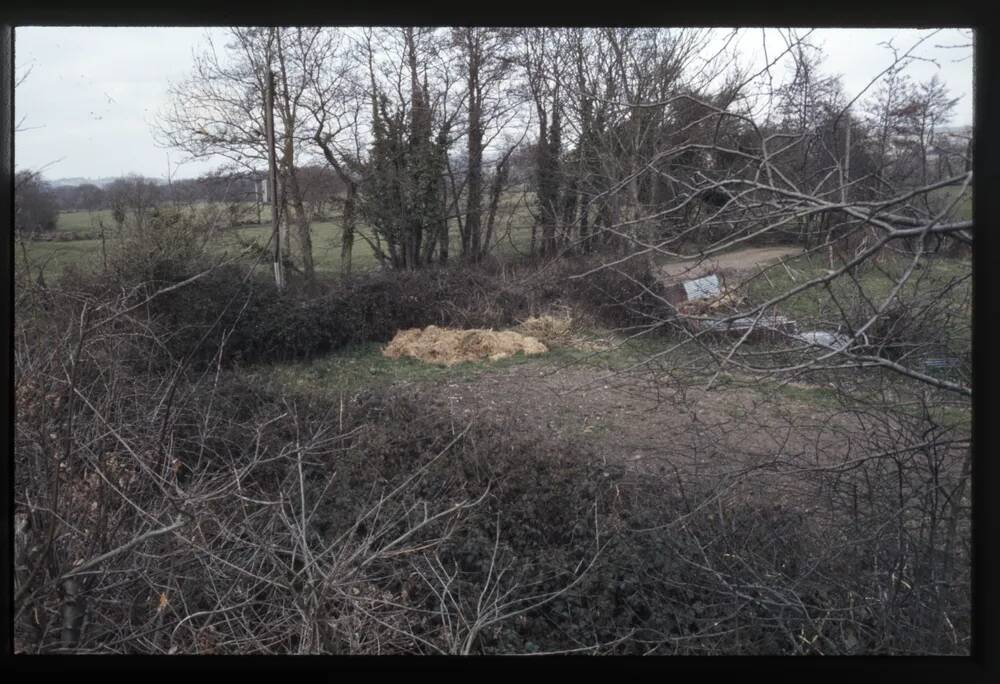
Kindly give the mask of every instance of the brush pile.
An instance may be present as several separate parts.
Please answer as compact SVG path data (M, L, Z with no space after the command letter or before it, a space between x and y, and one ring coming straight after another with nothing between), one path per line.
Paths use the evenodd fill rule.
M519 323L515 330L530 337L537 339L550 348L557 347L567 347L585 351L605 351L615 347L613 340L606 338L599 338L587 333L585 328L581 327L576 320L567 314L559 315L547 314L528 318Z

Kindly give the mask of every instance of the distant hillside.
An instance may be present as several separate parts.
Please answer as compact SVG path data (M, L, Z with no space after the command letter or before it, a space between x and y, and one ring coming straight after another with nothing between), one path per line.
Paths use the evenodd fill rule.
M71 177L67 178L60 178L47 181L52 187L59 187L76 186L84 184L92 184L102 188L117 180L117 177L105 177L96 179L81 177ZM159 178L147 178L145 179L160 185L166 185L167 180Z

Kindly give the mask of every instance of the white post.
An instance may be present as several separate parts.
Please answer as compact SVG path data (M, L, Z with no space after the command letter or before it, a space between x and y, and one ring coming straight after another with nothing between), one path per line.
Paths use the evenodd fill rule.
M273 115L274 73L268 68L265 95L265 121L269 162L269 196L272 215L273 265L277 289L283 289L285 285L285 279L281 259L281 242L279 228L279 209L277 201L277 171L275 151L275 141Z

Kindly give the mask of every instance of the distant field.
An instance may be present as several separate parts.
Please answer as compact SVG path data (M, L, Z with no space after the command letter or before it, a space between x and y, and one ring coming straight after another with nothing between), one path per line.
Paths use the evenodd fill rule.
M38 241L27 243L27 255L34 275L43 268L47 277L58 277L67 265L73 264L84 269L95 269L101 267L101 240L94 239ZM530 246L532 215L519 195L503 198L497 218L494 236L495 253L506 256L527 252ZM334 213L329 220L311 223L314 261L318 272L328 274L342 272L340 214ZM261 212L262 224L248 223L234 229L224 229L210 248L214 254L238 254L250 242L266 246L271 233L269 208L265 207ZM76 233L82 236L97 235L102 220L107 231L107 250L112 253L115 245L114 222L110 210L60 212L57 227L57 233ZM374 267L377 262L370 244L356 232L352 255L353 269L362 270ZM451 221L449 248L451 255L460 254L461 244L457 221ZM23 270L25 266L23 250L19 246L16 269ZM371 228L362 224L358 230L371 237Z
M315 266L319 273L338 273L342 270L341 253L342 230L339 221L328 221L311 223L311 233ZM220 252L236 253L241 249L241 242L255 242L262 246L267 244L271 235L271 225L246 225L225 233L216 248ZM372 249L364 239L356 235L352 252L352 266L357 269L373 268L377 262Z
M961 198L953 210L953 215L955 219L962 220L971 220L973 211L973 193L970 189L963 198ZM937 190L932 195L935 199L947 202L953 199L958 195L960 188L954 187L950 187Z
M93 212L84 211L60 212L57 221L57 231L74 231L89 232L99 230L99 221L103 220L105 227L108 228L112 227L114 223L111 210L106 209Z
M101 261L101 241L97 239L85 240L38 242L29 243L27 251L33 277L37 277L38 271L43 271L47 278L58 277L66 267L72 264L85 269L100 267ZM25 257L21 245L16 245L15 270L20 273L25 268Z
M495 226L493 252L500 256L514 256L529 252L534 218L533 197L516 192L502 198ZM101 264L101 244L99 239L40 241L27 243L27 253L34 273L43 268L46 276L57 277L67 265L74 264L82 268L99 268ZM335 213L326 221L312 223L313 251L317 272L335 275L343 270L340 256L341 240L340 216ZM212 252L234 254L243 250L244 244L252 241L263 247L270 237L270 210L264 206L261 216L263 224L249 223L234 229L225 229L211 247ZM100 220L112 234L115 226L109 209L95 212L63 212L59 214L57 229L59 233L75 232L81 235L97 235ZM376 266L375 254L367 241L358 233L354 241L353 266L357 271ZM954 209L956 219L970 219L972 214L971 191ZM450 254L460 254L461 245L457 222L453 220L450 226ZM946 200L958 192L958 188L944 188L935 192L935 199ZM23 269L25 264L24 254L19 245L17 252L16 269ZM109 234L107 244L109 252L113 251L115 239ZM370 227L361 225L359 231L371 236ZM250 216L256 217L250 205Z
M777 305L776 312L796 320L804 330L810 326L825 330L831 321L841 321L840 305L857 299L859 283L868 299L879 304L890 294L911 260L902 256L889 257L880 267L862 268L854 274L858 281L840 277L827 288L812 288L796 294ZM969 260L934 256L926 260L921 268L913 274L897 295L904 301L914 301L920 292L933 291L946 293L934 303L937 311L950 314L951 325L939 331L939 338L954 354L971 346L972 286ZM775 267L769 269L768 278L754 277L742 291L751 303L761 303L785 292L807 280L827 274L828 262L813 255L804 255L787 261L793 271Z
M84 269L100 268L101 262L101 241L97 239L60 241L36 241L27 244L28 257L35 272L43 268L47 276L58 276L66 266L73 264ZM318 222L312 224L313 251L317 270L321 272L339 272L341 268L340 250L341 230L339 224L332 222ZM211 245L212 252L234 254L244 249L240 241L254 241L265 246L270 236L271 229L269 225L245 225L238 228L224 231L218 240ZM355 268L363 269L374 266L376 262L373 252L366 242L359 237L354 240L353 261ZM87 211L61 215L58 230L91 232L90 225L82 223L88 219ZM23 269L25 264L23 251L18 247L16 269ZM116 240L109 235L107 242L109 252L113 250Z

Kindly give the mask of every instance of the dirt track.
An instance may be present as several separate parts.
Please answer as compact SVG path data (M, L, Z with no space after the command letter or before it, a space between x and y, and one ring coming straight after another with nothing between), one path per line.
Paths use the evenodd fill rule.
M725 275L753 270L758 266L774 263L785 257L800 254L802 250L796 247L766 247L762 248L751 248L710 255L701 261L693 260L679 261L665 264L660 267L660 273L665 280L672 281L694 279L713 273L721 273Z
M607 464L618 463L633 472L681 478L687 482L705 482L720 486L745 472L762 468L749 495L773 502L778 499L788 502L801 490L797 478L771 471L766 464L778 461L808 467L843 455L845 421L815 406L771 396L748 387L704 390L702 385L682 387L665 379L643 374L611 374L592 368L535 366L529 371L524 366L480 376L470 382L455 382L438 386L454 418L464 422L476 416L508 417L527 432L541 431L564 441L595 449Z

